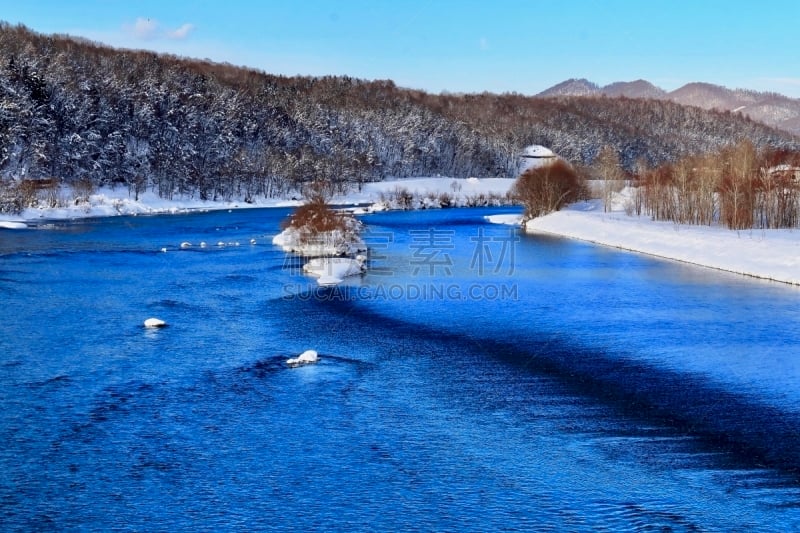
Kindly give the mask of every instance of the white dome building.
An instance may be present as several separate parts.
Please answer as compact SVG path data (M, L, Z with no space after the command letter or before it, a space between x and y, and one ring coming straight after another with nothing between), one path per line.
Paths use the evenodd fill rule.
M530 145L525 148L520 156L519 171L520 175L530 168L536 168L549 165L555 162L559 158L553 151L546 147L539 145Z

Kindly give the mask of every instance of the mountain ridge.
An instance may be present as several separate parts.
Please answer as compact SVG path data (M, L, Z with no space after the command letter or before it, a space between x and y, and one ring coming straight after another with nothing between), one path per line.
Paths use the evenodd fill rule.
M535 97L570 97L601 96L668 100L679 104L726 112L739 113L752 119L796 135L800 135L800 100L786 96L776 92L763 92L739 88L734 89L706 82L691 82L671 91L667 91L643 79L626 82L620 81L601 86L584 78L572 78L559 83L535 95Z

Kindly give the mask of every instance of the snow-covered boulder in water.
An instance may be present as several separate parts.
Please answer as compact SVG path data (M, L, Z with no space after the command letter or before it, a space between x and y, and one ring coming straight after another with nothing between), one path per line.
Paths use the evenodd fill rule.
M273 244L282 248L285 252L292 253L307 257L336 256L352 255L366 250L366 245L358 235L356 231L350 232L335 231L318 233L313 239L304 238L303 233L295 227L288 227L272 239Z
M25 222L15 221L0 220L0 229L27 229L28 225Z
M315 350L307 350L295 358L291 358L286 361L289 366L293 367L316 363L319 359L318 354Z
M328 257L311 259L303 268L306 273L318 277L318 284L326 286L334 285L342 282L344 278L359 275L366 271L366 257L362 255L358 255L355 259L344 257Z

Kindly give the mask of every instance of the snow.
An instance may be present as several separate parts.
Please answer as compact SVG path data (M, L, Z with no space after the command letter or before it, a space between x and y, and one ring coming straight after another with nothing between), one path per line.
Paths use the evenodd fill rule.
M319 238L313 242L302 242L300 233L296 228L288 227L273 237L272 244L281 247L286 253L294 253L306 257L353 255L366 250L366 245L357 237L348 238L342 232L337 231L321 234Z
M176 197L171 200L160 198L153 190L140 193L137 200L131 197L126 188L99 188L87 201L64 207L46 208L42 207L25 209L21 214L12 216L0 214L0 227L11 229L22 229L24 221L34 221L42 219L69 219L129 215L175 214L196 211L247 208L282 207L295 207L301 204L301 200L288 198L258 199L248 204L242 200L222 201L204 201L197 198ZM334 197L330 203L337 205L378 204L382 197L390 194L399 189L405 189L419 197L447 193L453 197L455 205L464 205L467 199L480 194L504 196L514 184L515 178L453 178L437 176L421 178L397 179L365 184L360 192L356 191ZM69 199L72 195L68 188L62 187L62 196ZM373 205L369 211L378 211L382 207Z
M553 158L557 156L553 151L546 147L539 145L530 145L523 150L522 157L543 158Z
M602 201L596 200L574 204L561 211L528 221L525 230L530 233L547 233L702 266L745 275L792 284L800 284L800 230L757 230L735 231L719 226L680 225L670 222L656 222L645 216L629 216L624 211L625 194L624 190L610 210L604 213Z
M287 365L294 367L303 365L316 363L319 359L318 354L315 350L307 350L295 358L291 358L286 361Z
M522 221L522 215L514 214L500 214L494 215L485 216L484 219L491 223L496 224L519 226Z
M531 168L537 168L551 164L557 160L557 156L553 151L546 147L539 145L531 145L526 147L520 157L521 161L519 167L519 172L522 173Z
M355 258L339 257L320 257L312 259L302 267L305 273L318 277L317 284L325 286L335 285L342 282L344 278L359 275L366 271L365 257L360 255Z
M24 222L20 221L0 220L0 229L27 229L28 225Z
M183 198L177 197L172 200L160 198L155 192L149 191L139 194L138 201L129 196L127 188L101 188L89 197L88 201L65 207L47 208L29 208L24 210L18 218L25 220L50 219L66 219L129 215L174 214L200 210L213 210L252 207L290 207L299 205L301 201L284 199L261 199L251 203L240 201L205 201L195 198ZM61 188L65 198L71 197L69 188Z
M649 217L628 216L625 212L625 194L620 194L609 212L604 212L601 200L596 200L572 205L561 211L526 222L526 232L553 234L741 274L793 284L800 284L800 230L761 230L733 231L717 226L693 226L651 221ZM278 199L250 204L242 202L205 202L189 199L163 200L150 192L141 194L137 202L128 197L127 189L104 189L91 196L89 203L64 208L46 209L28 209L19 216L0 218L0 228L17 230L29 227L25 222L40 219L74 218L134 214L179 213L197 209L209 210L254 207L281 207L299 205L297 200ZM444 177L429 177L386 181L365 184L361 191L333 198L337 204L374 204L361 213L375 212L392 206L380 203L382 196L403 187L421 197L430 194L447 193L462 200L470 195L481 194L505 195L514 184L514 179L490 178L457 179ZM488 218L492 223L519 224L514 215L494 215ZM337 281L343 277L326 273L319 274L320 283ZM272 240L276 245L292 248L285 234ZM326 250L316 250L318 256L335 255ZM346 250L352 256L358 250Z
M333 201L339 204L368 204L369 208L352 211L357 214L361 214L399 208L397 204L389 199L398 191L404 190L412 194L419 203L416 207L429 208L441 207L438 199L442 194L450 197L452 206L458 207L467 205L471 199L481 195L488 196L505 197L512 187L516 180L512 178L452 178L440 177L410 178L368 183L363 186L361 192L352 192L345 196L335 197Z

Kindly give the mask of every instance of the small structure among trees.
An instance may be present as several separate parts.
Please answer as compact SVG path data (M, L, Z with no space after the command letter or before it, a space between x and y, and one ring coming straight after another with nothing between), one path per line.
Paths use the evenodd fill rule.
M530 145L525 148L520 156L521 159L519 169L520 173L523 173L529 169L533 168L537 168L549 165L553 163L557 160L557 155L547 147L539 145Z

